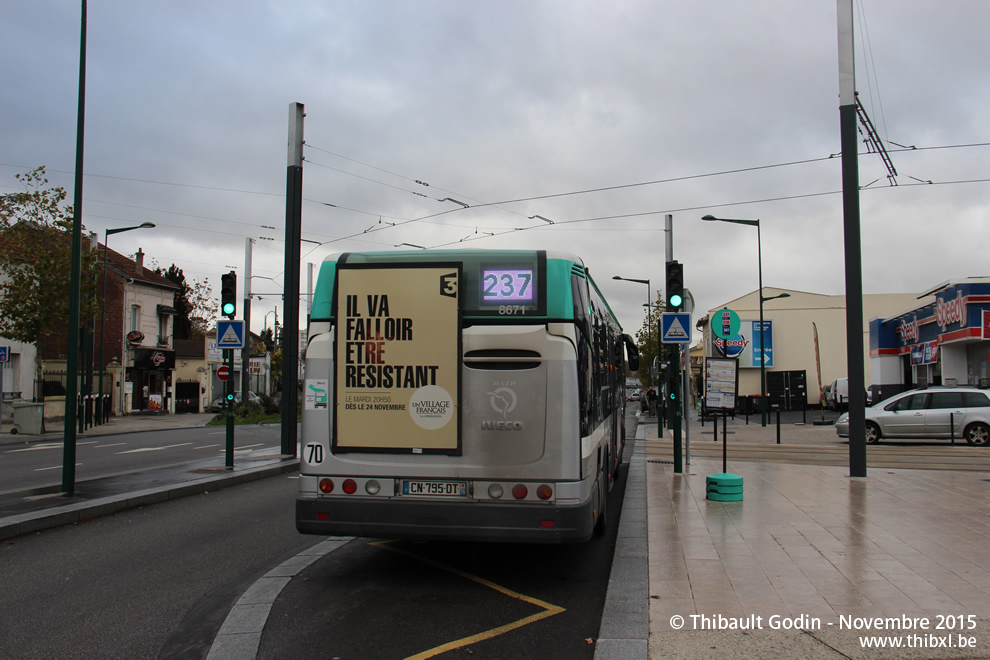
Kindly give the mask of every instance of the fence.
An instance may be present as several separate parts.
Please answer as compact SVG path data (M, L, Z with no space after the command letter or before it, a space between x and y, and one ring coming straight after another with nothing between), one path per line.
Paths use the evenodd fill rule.
M77 378L77 417L81 430L108 421L112 410L111 401L113 378L111 372L93 372L93 380L88 392L85 386L88 372L79 372ZM46 398L60 399L64 403L68 371L43 371L41 379L36 379L34 383L33 402L45 403ZM98 397L100 378L103 378L103 399Z

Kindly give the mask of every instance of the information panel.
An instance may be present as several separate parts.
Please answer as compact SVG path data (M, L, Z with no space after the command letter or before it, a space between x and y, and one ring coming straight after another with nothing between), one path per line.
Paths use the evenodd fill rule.
M339 451L370 451L456 454L460 452L459 416L461 333L458 287L461 277L459 264L385 265L339 264L337 273L334 407L335 413L334 448Z
M707 409L725 409L730 410L735 407L738 379L738 360L731 358L718 358L708 357L706 361L706 391L705 404Z

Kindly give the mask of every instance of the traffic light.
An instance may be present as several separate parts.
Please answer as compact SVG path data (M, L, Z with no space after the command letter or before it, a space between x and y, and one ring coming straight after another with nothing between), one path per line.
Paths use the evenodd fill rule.
M221 314L232 319L236 313L236 273L232 271L221 276Z
M233 406L235 398L235 391L234 382L233 378L228 378L225 384L225 394L224 398L228 409Z
M667 264L666 281L666 311L671 312L675 312L680 310L684 301L684 292L683 265L676 261L672 261Z

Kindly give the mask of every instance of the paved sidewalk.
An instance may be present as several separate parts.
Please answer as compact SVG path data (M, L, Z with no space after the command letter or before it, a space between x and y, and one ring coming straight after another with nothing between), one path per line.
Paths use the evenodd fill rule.
M646 432L650 595L650 658L705 658L716 657L899 658L990 658L990 472L877 468L869 470L866 478L849 478L848 468L736 460L727 470L744 477L744 501L718 502L707 500L706 475L722 472L721 460L694 458L681 475L659 453L672 442L669 430L661 443L655 425L649 425ZM776 427L762 428L730 423L732 442L776 443ZM786 429L792 440L836 441L833 428L808 426ZM860 637L902 646L893 650L865 649ZM692 425L692 445L700 429Z
M186 428L202 427L215 417L216 413L190 413L186 414L163 414L159 415L137 414L113 417L105 424L92 426L81 432L77 430L77 437L93 437L125 433ZM64 433L64 423L62 419L45 421L45 433L41 434L10 433L12 424L4 423L0 432L0 445L29 443L42 441L49 442L56 438L61 439Z

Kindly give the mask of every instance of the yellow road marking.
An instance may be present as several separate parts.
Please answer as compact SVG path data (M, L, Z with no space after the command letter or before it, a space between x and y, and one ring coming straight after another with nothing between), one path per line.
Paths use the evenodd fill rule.
M543 608L543 611L504 625L432 648L409 657L407 660L425 660L454 649L469 646L478 642L490 639L541 620L565 612L565 608L514 591L485 579L405 550L390 546L395 541L382 541L369 544L383 549L408 556L421 562L472 581L515 599Z

